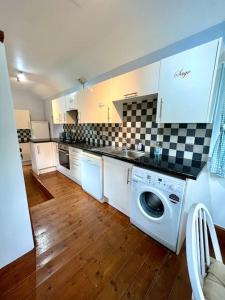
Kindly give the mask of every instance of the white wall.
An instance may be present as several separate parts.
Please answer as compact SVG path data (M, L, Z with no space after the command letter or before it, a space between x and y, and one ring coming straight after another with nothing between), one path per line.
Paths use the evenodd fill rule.
M6 265L33 249L34 245L33 240L30 219L25 188L20 156L13 110L13 105L6 62L4 45L0 42L0 127L0 139L2 147L0 147L0 164L1 168L0 183L0 264L0 268Z
M22 109L29 110L30 112L32 122L33 121L45 120L44 105L44 101L41 99L36 95L27 89L26 88L26 82L12 82L11 84L12 92L14 107L16 109Z

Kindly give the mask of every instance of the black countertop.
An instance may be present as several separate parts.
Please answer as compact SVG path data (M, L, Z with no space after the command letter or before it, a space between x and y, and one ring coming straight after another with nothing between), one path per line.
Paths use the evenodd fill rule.
M152 170L158 171L164 173L168 175L172 175L184 179L188 178L191 179L196 180L198 176L206 164L206 162L199 161L186 159L170 156L161 156L157 158L152 154L144 152L140 157L129 157L118 155L112 150L116 149L112 147L110 152L110 147L105 147L105 148L100 145L87 143L84 142L72 143L63 142L58 139L54 138L50 138L48 139L31 139L30 142L35 143L54 142L59 143L66 144L72 147L81 149L89 152L95 154L111 157L116 159L134 164L136 166L141 167Z

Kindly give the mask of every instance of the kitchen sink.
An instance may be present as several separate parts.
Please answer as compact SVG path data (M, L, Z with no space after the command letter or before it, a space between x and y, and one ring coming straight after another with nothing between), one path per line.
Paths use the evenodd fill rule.
M122 157L130 159L135 159L140 157L144 155L144 152L139 152L139 151L123 149L119 147L102 147L104 148L97 149L100 150L104 155L104 153L114 155L120 157Z

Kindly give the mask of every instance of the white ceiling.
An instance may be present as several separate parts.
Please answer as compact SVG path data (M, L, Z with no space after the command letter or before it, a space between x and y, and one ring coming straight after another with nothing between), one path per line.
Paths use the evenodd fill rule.
M114 0L0 0L0 29L5 31L5 38L10 76L15 76L15 70L21 70L26 73L29 80L26 84L28 89L42 98L47 98L72 87L77 84L76 78L83 76L89 80L114 68L152 52L223 21L225 16L225 0Z

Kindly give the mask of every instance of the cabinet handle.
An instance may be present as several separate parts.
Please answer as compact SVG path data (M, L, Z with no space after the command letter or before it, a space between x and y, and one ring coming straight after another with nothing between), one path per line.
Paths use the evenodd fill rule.
M108 124L110 121L110 110L109 105L107 109L108 117Z
M137 92L133 92L133 93L124 94L125 99L126 98L134 96L137 96Z
M161 97L160 104L160 120L161 122L162 114L162 107L163 101Z
M127 184L129 184L130 180L129 176L130 178L130 169L128 167L127 172Z
M37 145L37 149L38 155L40 154L40 150L39 145Z

